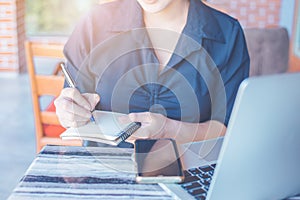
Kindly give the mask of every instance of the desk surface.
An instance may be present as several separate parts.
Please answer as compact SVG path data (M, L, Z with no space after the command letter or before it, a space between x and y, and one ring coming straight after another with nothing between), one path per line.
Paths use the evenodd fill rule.
M135 170L134 163L131 158L134 149L87 147L46 146L36 158L31 165L22 179L9 198L9 200L20 199L45 199L49 200L60 199L97 199L101 198L106 199L172 199L158 184L137 184L135 181Z

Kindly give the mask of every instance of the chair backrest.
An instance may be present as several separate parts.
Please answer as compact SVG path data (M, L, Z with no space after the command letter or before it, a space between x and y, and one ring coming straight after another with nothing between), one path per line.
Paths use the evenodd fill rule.
M244 29L245 35L246 40L250 57L250 76L255 76L272 74L283 73L288 70L289 56L289 37L286 28L280 27L271 27L269 28L248 28Z
M25 47L27 67L30 80L32 97L34 116L35 121L36 141L36 148L38 153L42 147L48 144L59 145L81 145L81 141L63 141L58 137L49 137L44 134L44 130L43 125L54 126L61 126L55 113L55 112L47 110L42 110L40 103L40 97L44 96L48 96L57 97L62 89L64 84L64 77L50 74L51 75L42 75L36 73L35 60L36 57L49 58L59 59L62 61L64 60L63 45L38 44L30 41L25 41Z

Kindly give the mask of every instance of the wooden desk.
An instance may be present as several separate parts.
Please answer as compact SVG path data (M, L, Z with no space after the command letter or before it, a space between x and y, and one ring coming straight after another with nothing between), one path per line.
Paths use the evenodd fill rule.
M172 199L158 184L136 184L135 179L135 170L134 163L131 158L134 149L111 148L89 147L46 146L36 158L31 165L22 179L9 198L9 200L22 199L28 200L37 199L54 200L58 199L62 200L79 199L152 199Z

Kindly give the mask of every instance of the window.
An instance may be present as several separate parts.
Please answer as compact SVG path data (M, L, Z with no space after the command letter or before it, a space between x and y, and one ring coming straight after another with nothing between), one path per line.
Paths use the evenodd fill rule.
M90 9L92 5L99 2L99 0L25 0L26 10L25 18L26 34L30 36L67 36L71 33L79 19L82 16Z
M295 55L298 57L300 57L300 3L297 4L298 8L295 10L298 10L297 14L296 12L297 17L296 15L296 19L295 26L296 24L295 31L296 29L294 40L294 47Z

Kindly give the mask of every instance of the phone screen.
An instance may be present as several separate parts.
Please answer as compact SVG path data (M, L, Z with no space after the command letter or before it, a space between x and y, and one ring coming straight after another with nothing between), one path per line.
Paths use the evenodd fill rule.
M171 139L159 139L155 140L149 139L151 140L135 140L135 155L137 166L138 176L142 181L142 178L159 177L161 178L166 177L172 177L177 178L175 182L180 182L183 176L182 168L177 148L175 141Z

